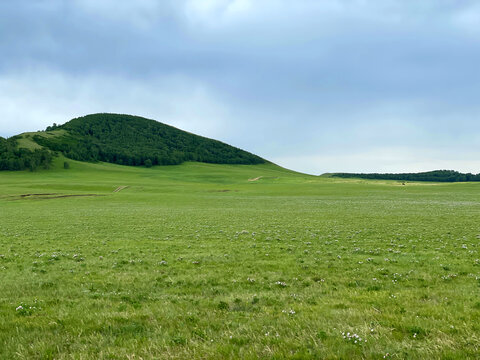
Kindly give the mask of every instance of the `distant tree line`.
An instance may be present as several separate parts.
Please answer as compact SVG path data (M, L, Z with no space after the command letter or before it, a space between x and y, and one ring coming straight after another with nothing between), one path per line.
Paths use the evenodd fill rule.
M54 151L59 151L69 158L82 161L100 161L133 166L173 165L188 161L195 161L208 163L231 164L257 164L264 163L265 159L218 141L198 136L155 121L129 115L109 114L95 114L75 119L63 125L59 126L55 124L47 129L65 129L67 134L49 137L33 136L35 142Z
M413 173L401 173L397 174L389 173L336 173L332 174L333 177L346 178L378 179L385 180L412 181L448 182L473 182L480 181L480 174L462 173L451 170L436 170L436 171Z
M33 151L22 148L18 148L17 137L13 137L8 139L0 138L0 170L23 170L28 169L33 171L41 167L46 169L50 167L52 161L53 155L48 149L37 149Z

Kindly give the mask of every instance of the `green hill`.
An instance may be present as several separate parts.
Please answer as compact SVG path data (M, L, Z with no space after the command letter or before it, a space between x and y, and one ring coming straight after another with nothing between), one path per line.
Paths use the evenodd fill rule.
M102 161L112 163L135 166L146 165L173 165L188 161L224 164L256 164L265 163L264 159L221 142L195 135L155 121L135 116L115 114L94 114L74 119L62 126L48 128L54 131L59 129L67 131L64 135L49 138L45 137L35 136L34 140L39 144L55 151L59 151L69 158L82 161Z
M66 157L74 160L95 162L99 161L132 166L174 165L189 161L222 164L260 164L268 162L255 155L219 141L199 136L150 119L128 115L102 113L89 115L74 119L61 126L54 125L41 132L23 134L8 140L3 139L0 145L0 158L2 162L0 168L4 170L21 170L30 167L20 164L36 153L44 155L45 152L60 153Z

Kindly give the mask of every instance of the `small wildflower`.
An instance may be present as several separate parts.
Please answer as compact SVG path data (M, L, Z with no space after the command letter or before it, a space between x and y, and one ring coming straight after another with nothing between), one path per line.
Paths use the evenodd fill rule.
M345 332L340 333L342 334L343 338L347 340L347 341L356 344L360 344L363 340L363 342L367 342L367 340L366 339L362 339L359 335L355 333L351 334L352 333L348 332L345 334Z

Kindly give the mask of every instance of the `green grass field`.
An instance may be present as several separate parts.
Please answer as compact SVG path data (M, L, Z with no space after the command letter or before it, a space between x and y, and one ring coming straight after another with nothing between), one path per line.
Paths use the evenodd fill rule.
M236 166L191 163L150 169L72 162L70 170L63 170L63 159L57 159L56 168L45 172L0 172L0 359L258 359L308 358L347 359L474 359L480 357L480 255L478 251L480 228L480 183L435 184L333 179L299 174L270 165Z

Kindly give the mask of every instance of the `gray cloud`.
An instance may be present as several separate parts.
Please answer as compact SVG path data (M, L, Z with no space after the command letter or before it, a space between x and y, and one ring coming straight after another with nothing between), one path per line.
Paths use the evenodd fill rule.
M308 172L342 171L410 171L429 164L448 165L459 170L476 168L478 164L467 153L478 145L480 106L477 99L480 88L480 73L476 70L480 59L480 8L475 1L351 0L311 1L252 0L118 1L17 0L0 2L0 135L9 136L19 132L44 128L53 122L61 123L83 114L102 111L131 113L150 117L203 135L221 139L292 168ZM412 161L412 153L419 154L423 162Z

